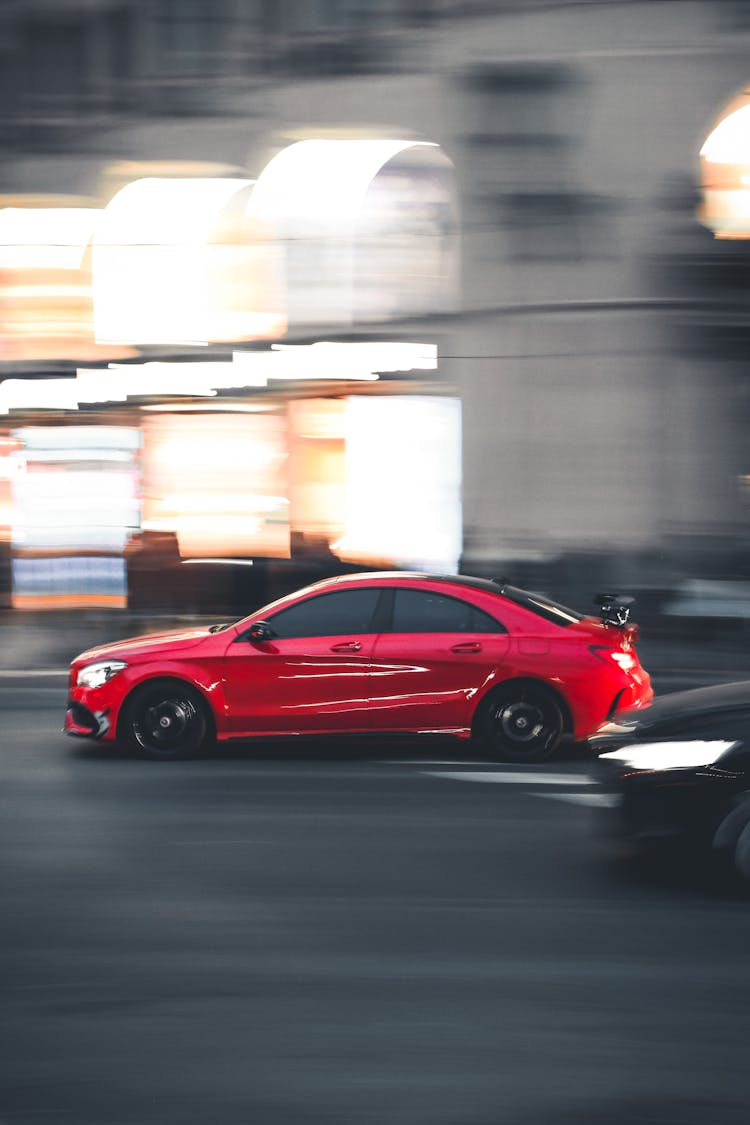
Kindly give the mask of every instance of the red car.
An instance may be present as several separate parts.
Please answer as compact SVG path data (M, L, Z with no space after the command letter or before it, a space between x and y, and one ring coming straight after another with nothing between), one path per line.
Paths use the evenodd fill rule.
M636 626L626 624L627 610L613 595L604 595L602 619L582 615L551 600L500 581L391 572L361 574L324 580L276 601L236 623L143 636L91 649L72 661L65 729L68 734L102 740L130 742L151 758L168 759L191 756L212 738L223 742L255 736L358 734L441 734L476 740L484 752L498 759L520 762L545 760L554 752L564 734L583 740L618 712L647 706L654 692L635 651Z

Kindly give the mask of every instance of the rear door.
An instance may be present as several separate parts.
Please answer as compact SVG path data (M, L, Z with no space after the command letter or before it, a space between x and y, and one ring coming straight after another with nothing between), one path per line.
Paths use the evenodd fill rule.
M391 614L380 613L387 623L374 643L370 685L370 726L377 731L443 732L460 733L469 729L478 691L492 678L505 659L508 649L509 637L502 623L460 597L428 589L392 587L388 592Z
M372 626L381 590L374 587L360 587L310 596L266 618L275 635L271 640L256 643L242 637L229 646L225 657L224 680L228 730L237 735L245 733L301 734L325 732L367 731L368 725L368 678L375 637Z

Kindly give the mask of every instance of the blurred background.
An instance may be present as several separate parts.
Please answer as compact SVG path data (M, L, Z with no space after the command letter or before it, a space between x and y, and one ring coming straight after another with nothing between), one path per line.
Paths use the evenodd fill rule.
M747 901L715 887L619 875L600 861L589 816L596 811L583 747L540 771L494 766L457 747L231 747L177 766L61 740L69 658L94 644L201 616L225 622L311 580L361 568L412 568L510 578L586 610L600 589L636 594L641 656L658 692L750 677L750 4L741 0L0 0L0 851L2 855L3 1121L10 1125L491 1125L747 1125Z
M372 565L509 576L584 605L601 586L638 594L641 619L665 630L716 619L733 628L750 616L750 393L746 373L750 240L750 10L739 0L564 2L529 0L7 0L0 8L0 513L0 603L9 611L96 610L241 614L311 578Z

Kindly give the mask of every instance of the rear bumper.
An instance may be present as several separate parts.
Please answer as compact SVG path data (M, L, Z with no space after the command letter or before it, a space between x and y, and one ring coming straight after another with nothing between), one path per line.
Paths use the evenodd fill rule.
M650 676L641 668L636 676L627 676L627 681L614 697L607 715L608 721L621 712L641 710L649 706L653 700L654 694Z

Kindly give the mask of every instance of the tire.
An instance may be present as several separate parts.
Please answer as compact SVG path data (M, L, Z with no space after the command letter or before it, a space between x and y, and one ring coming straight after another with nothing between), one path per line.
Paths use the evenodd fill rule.
M124 731L129 742L149 758L160 760L179 760L195 756L205 742L209 727L206 706L200 694L188 685L177 681L155 681L138 690L127 705L124 722Z
M741 832L737 840L734 851L734 868L737 874L746 887L750 887L750 824L747 824Z
M715 832L712 842L712 850L720 859L723 865L733 871L737 878L750 890L750 799L746 793L741 796L739 801L724 817Z
M564 728L562 711L554 697L541 686L519 683L497 691L490 699L480 725L480 740L485 751L497 760L521 763L541 762L550 758L558 747Z

